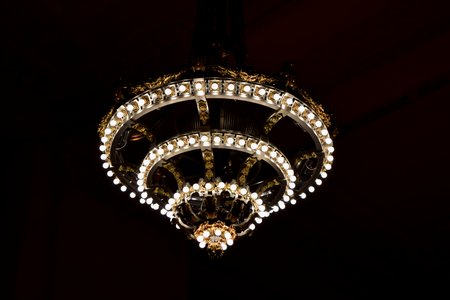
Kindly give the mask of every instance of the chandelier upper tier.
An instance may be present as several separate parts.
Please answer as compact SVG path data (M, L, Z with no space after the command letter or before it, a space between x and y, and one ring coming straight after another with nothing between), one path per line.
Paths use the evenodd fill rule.
M107 174L118 187L133 199L159 212L211 254L220 255L239 238L251 234L264 219L307 197L321 185L333 163L333 127L330 117L323 108L286 76L276 77L247 71L237 67L230 67L219 62L195 64L178 72L164 75L129 87L102 120L99 127L101 159Z

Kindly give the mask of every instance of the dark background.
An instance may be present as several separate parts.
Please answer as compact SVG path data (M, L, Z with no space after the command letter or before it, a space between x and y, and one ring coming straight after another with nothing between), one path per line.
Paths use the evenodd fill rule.
M184 64L189 57L196 12L196 1L86 1L19 1L3 4L0 14L1 23L2 121L2 243L3 299L359 299L399 298L450 299L450 207L448 193L450 94L450 1L329 0L309 1L244 0L246 46L250 64L262 72L278 72L286 61L294 64L300 85L333 114L339 131L335 144L335 164L323 186L314 195L264 221L250 237L240 240L219 260L213 260L154 211L140 206L112 184L101 167L98 147L97 124L113 103L113 92L123 81L144 79L155 73L171 71Z

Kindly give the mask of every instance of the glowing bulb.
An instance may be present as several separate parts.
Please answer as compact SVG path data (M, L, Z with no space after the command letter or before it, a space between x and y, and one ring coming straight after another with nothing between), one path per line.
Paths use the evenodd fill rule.
M227 248L227 244L222 242L221 245L222 250L226 250Z
M220 229L215 229L214 233L216 236L220 236L222 232Z
M206 238L208 238L210 236L210 232L207 230L206 230L201 234Z
M199 237L198 235L196 239L198 242L202 242L204 240L204 236L202 235L199 235Z
M199 247L201 248L205 248L206 244L203 240L202 242L199 243Z

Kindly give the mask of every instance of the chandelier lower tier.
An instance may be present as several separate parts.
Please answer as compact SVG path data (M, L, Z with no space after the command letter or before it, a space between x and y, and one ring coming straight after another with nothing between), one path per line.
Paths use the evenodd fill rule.
M329 115L301 89L290 89L279 85L280 80L267 76L223 69L208 76L196 76L200 73L174 73L128 89L128 94L119 101L104 118L99 126L101 159L109 177L124 192L137 201L158 211L179 229L184 230L189 238L197 241L199 246L216 255L221 254L239 238L250 234L265 218L305 198L321 185L333 163L333 137Z

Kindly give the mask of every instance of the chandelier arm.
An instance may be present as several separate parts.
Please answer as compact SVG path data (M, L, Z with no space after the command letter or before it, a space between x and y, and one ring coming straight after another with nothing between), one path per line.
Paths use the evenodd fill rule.
M200 97L195 97L196 104L199 117L200 120L202 125L205 126L209 125L209 110L208 103L206 97L202 96Z
M214 155L211 146L209 146L206 148L202 147L201 149L204 162L205 176L204 174L205 180L209 181L213 179L215 175L214 166Z
M145 138L150 142L154 142L155 140L154 134L145 126L142 124L138 122L132 122L131 129L132 129L137 132L135 133L130 133L129 139L132 141L136 141Z
M265 122L264 127L264 132L267 136L273 128L286 114L281 110L274 112L273 114L269 116Z
M175 164L166 161L166 162L161 165L164 168L170 172L176 180L178 189L181 189L185 184L185 178L183 174L179 168L177 168Z
M255 164L258 160L257 157L253 155L254 156L250 156L244 161L243 165L242 165L237 177L238 184L242 186L246 184L247 182L247 180L250 170Z

